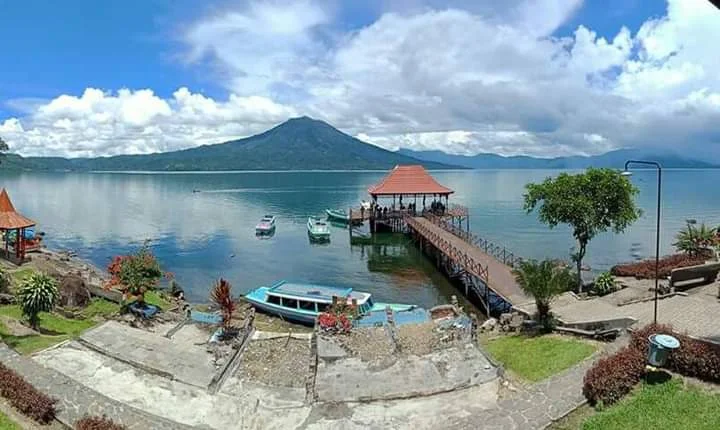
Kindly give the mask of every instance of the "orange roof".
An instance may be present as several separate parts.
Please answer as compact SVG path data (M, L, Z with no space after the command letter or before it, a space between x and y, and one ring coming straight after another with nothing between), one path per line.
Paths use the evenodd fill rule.
M379 183L369 188L369 193L374 196L385 195L420 194L428 195L435 194L452 194L454 191L440 184L427 172L423 166L417 165L412 165L402 166L398 165Z
M27 228L35 225L35 222L17 213L4 187L0 193L0 228L5 230L12 229Z

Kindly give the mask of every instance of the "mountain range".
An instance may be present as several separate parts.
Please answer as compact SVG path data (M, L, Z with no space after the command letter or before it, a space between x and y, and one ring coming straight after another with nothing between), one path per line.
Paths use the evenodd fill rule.
M688 158L666 150L635 149L621 149L594 156L573 156L550 158L538 158L527 156L503 156L495 154L484 153L471 156L454 155L439 151L415 151L401 148L397 153L426 161L431 161L473 169L584 169L589 167L622 168L627 160L636 159L651 160L659 162L664 168L713 168L720 167L719 165L699 160Z
M577 156L553 158L537 158L526 156L507 157L494 154L480 154L472 156L453 155L438 151L415 151L404 149L393 152L359 140L340 131L325 122L305 117L289 120L267 131L250 137L217 144L201 146L183 150L161 153L90 158L24 157L14 154L7 154L1 168L11 170L90 171L210 171L243 170L347 170L389 169L399 164L421 164L430 169L577 169L591 167L621 167L626 160L635 158L652 159L660 162L665 167L700 168L719 167L708 162L691 159L667 152L651 152L633 149L623 149L596 156Z
M416 159L363 142L340 131L325 122L304 117L289 120L265 132L246 138L213 145L206 145L184 150L162 153L91 158L31 157L8 154L2 165L6 169L80 171L203 171L246 170L347 170L389 169L399 164L421 164L430 169L459 168L438 162Z

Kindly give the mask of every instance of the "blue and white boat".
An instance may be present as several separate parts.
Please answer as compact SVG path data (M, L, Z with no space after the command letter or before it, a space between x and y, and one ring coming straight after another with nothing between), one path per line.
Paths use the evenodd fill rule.
M309 217L307 224L308 235L311 241L322 242L326 242L330 240L330 231L327 223L317 218L313 217Z
M355 291L351 288L326 286L280 281L269 287L259 287L246 295L245 299L261 311L292 321L312 325L320 313L327 311L333 302L333 297L347 300L348 304L355 304L358 308L358 314L361 321L364 316L374 315L375 319L385 314L388 306L394 312L404 312L421 311L418 315L420 322L427 317L427 312L413 305L378 303L373 302L370 293Z

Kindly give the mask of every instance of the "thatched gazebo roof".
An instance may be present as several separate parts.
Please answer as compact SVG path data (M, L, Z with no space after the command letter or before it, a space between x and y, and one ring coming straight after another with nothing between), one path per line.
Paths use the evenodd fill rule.
M11 230L31 227L37 225L34 221L27 218L17 212L9 198L7 191L3 188L0 192L0 230Z

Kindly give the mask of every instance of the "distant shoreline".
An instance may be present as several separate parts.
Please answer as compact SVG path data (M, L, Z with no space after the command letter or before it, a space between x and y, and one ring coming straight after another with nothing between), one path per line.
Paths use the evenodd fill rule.
M68 173L91 174L106 174L171 175L194 174L202 175L207 174L236 174L259 173L263 174L282 173L385 173L389 169L330 169L326 170L314 169L258 170L31 170L11 170L0 169L0 172L11 173ZM466 168L459 169L426 169L435 172L447 172L502 171L556 171L560 172L565 171L581 171L587 168ZM720 167L675 167L663 168L663 171L711 171L720 170ZM655 171L655 169L642 168L632 169L635 171ZM616 170L621 170L620 166Z

